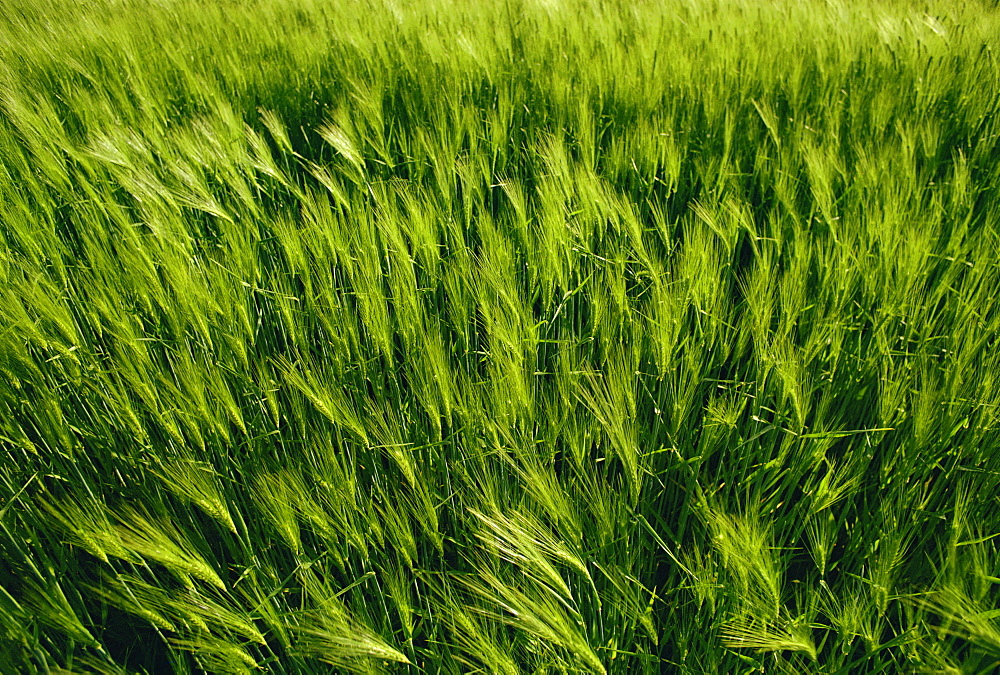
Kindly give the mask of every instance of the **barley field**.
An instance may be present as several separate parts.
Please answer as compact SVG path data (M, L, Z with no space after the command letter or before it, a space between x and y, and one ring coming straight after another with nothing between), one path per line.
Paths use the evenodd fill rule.
M1000 668L1000 8L982 0L628 0L0 0L0 673L445 673L724 673L991 673Z

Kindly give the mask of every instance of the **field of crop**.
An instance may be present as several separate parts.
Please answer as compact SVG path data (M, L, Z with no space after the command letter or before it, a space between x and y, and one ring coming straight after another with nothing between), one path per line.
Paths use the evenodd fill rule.
M981 0L509 0L493 3L470 0L2 0L0 26L0 673L828 673L996 673L1000 657L1000 10Z

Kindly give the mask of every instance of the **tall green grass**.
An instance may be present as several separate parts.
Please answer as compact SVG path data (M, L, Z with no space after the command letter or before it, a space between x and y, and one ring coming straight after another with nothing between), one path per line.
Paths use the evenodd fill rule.
M989 672L1000 667L1000 351L1000 60L1000 14L987 2L512 0L489 4L453 0L72 2L5 0L0 54L0 671L14 673L376 673L738 673Z

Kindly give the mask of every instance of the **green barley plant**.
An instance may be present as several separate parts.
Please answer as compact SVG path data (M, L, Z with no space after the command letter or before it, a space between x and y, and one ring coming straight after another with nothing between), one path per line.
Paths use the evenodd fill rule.
M869 1L624 0L420 0L2 1L0 55L0 673L779 673L992 672L1000 669L1000 162L1000 13L986 0Z

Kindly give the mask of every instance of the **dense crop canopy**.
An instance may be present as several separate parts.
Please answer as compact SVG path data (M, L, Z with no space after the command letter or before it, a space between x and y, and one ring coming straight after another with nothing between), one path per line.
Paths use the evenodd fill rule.
M163 0L5 0L0 35L0 672L422 673L989 672L1000 667L1000 351L1000 61L1000 13L978 0L907 2L792 1L458 0Z

